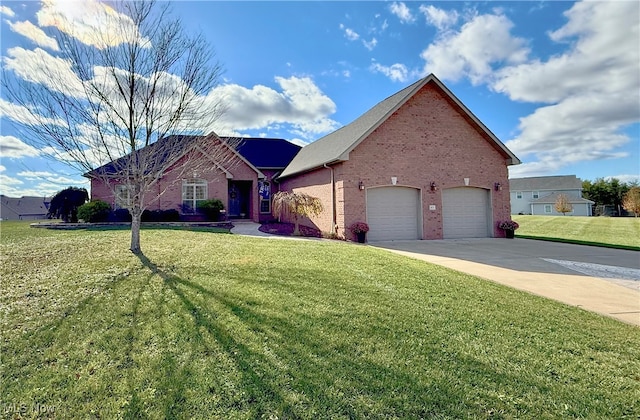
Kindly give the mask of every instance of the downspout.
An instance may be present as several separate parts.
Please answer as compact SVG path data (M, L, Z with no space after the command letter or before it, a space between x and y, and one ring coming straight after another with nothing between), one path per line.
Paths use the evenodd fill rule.
M334 169L325 163L323 166L330 170L331 194L332 219L330 234L336 234L337 217L335 193Z

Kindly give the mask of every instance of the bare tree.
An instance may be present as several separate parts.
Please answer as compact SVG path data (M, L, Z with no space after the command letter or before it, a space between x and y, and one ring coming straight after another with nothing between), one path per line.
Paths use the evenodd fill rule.
M74 29L68 28L53 33L60 47L59 55L53 56L40 49L28 52L34 67L26 71L17 65L17 57L4 57L2 83L10 102L4 113L10 117L19 129L23 140L53 159L67 163L91 178L99 180L112 188L114 196L116 183L126 183L129 189L131 217L131 252L140 253L140 223L146 195L166 171L190 171L205 161L186 157L196 155L220 162L233 157L229 147L220 147L218 136L211 135L212 141L191 141L196 137L185 135L206 133L224 110L220 99L207 96L219 82L222 68L214 58L213 50L201 35L190 36L185 30L181 21L170 16L169 4L152 1L122 1L105 10L104 16L94 16L112 24L112 30L87 34L74 33Z
M319 198L313 197L307 194L283 191L276 193L273 197L273 213L279 217L281 217L283 212L287 212L294 216L294 229L293 236L300 236L299 223L299 216L306 217L314 215L319 215L323 210L322 202Z
M623 198L622 203L623 208L628 211L634 213L635 217L638 217L640 214L640 187L634 186L627 191Z
M572 206L569 202L567 195L563 194L559 194L557 197L556 201L554 206L556 211L563 214L564 215L569 212L573 211L573 207Z

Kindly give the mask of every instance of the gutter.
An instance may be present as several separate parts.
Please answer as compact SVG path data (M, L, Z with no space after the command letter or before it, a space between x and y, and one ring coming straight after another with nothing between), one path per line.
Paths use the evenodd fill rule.
M330 234L336 234L337 216L336 205L335 188L334 169L326 164L323 164L324 168L326 168L330 170L331 194L332 219Z

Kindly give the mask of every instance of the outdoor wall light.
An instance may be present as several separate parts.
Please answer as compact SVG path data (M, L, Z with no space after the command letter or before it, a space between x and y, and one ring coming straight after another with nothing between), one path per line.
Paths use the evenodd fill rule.
M500 191L502 190L502 186L501 183L497 182L494 185L495 192L496 191Z
M431 191L436 191L437 189L436 183L431 181L430 186Z
M363 190L365 189L365 185L364 185L363 181L359 181L359 182L358 186L359 190Z

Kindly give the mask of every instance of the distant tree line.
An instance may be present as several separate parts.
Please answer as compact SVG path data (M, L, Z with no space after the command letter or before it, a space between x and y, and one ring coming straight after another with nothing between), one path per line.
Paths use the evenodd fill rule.
M625 210L632 214L633 210L624 205L625 196L634 188L640 188L637 181L625 183L615 178L598 178L594 181L586 180L582 181L583 197L595 202L594 206L595 208L594 215L600 215L607 214L606 209L608 207L614 212L608 215L625 215Z

